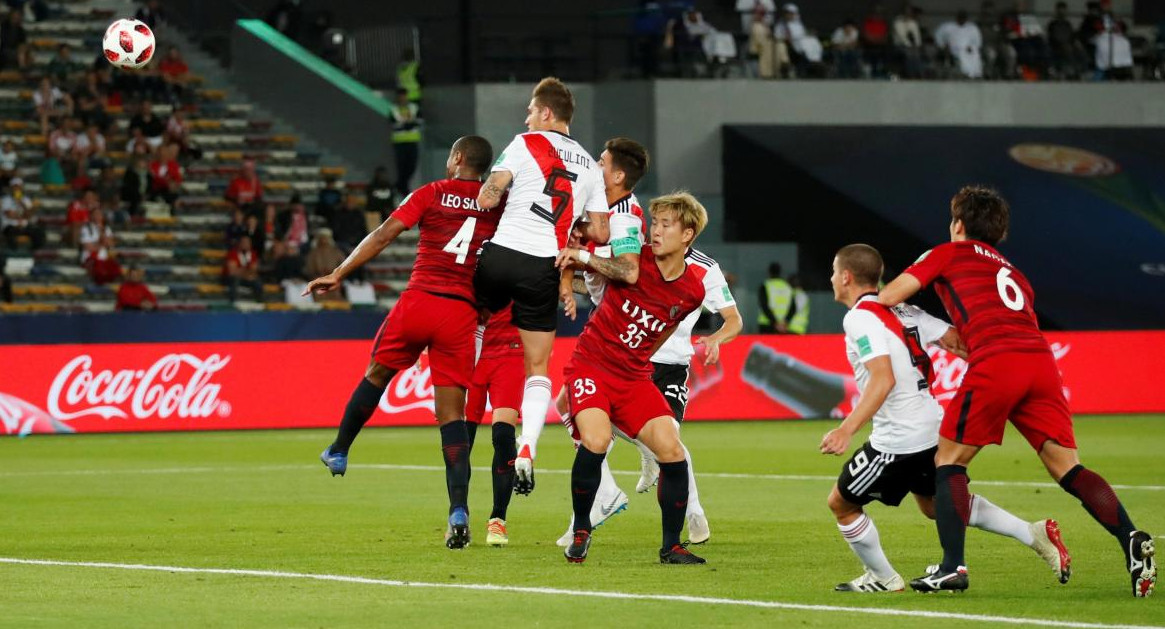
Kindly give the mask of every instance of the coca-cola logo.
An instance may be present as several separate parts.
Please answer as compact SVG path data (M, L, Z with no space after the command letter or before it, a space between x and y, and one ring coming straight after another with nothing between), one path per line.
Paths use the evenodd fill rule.
M931 385L931 391L934 397L940 402L945 403L954 397L968 369L968 364L965 360L938 347L932 346L927 349L932 362L933 378ZM1071 344L1056 342L1050 344L1054 359L1058 362L1071 351ZM1069 396L1068 388L1064 387L1065 396Z
M420 363L400 372L388 386L378 405L380 410L386 413L400 413L416 409L426 409L434 412L434 388L431 382L431 374L426 360Z
M212 382L212 377L230 362L230 358L213 353L205 358L186 353L164 355L146 369L94 369L92 356L86 355L78 356L67 363L54 379L48 393L47 408L50 415L60 421L68 421L87 416L99 416L106 420L114 418L195 419L230 415L230 403L219 399L222 385Z

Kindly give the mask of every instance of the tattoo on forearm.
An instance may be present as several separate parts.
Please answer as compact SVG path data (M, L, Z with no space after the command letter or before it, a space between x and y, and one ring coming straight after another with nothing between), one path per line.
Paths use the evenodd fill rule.
M634 269L634 262L625 258L608 258L592 257L588 264L595 270L609 279L621 281L626 281L630 276Z

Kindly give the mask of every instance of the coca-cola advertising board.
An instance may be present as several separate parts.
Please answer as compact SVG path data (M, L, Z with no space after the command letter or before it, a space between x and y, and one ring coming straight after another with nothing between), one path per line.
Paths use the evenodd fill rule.
M4 434L239 429L335 426L369 359L368 343L359 341L18 346L0 346L0 423ZM721 348L721 363L705 367L699 354L692 369L687 420L790 419L845 415L857 395L840 335L809 336L744 336ZM1144 365L1165 353L1165 332L1049 333L1073 412L1085 413L1165 412L1165 390ZM433 423L433 391L425 356L416 366L399 374L388 388L370 425L423 425ZM951 399L966 369L966 362L940 350L931 349L935 378L932 390L941 402ZM575 339L558 339L550 367L555 383L574 346Z

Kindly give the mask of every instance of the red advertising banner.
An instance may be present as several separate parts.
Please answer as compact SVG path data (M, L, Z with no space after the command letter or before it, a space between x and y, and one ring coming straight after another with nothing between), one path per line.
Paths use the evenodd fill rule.
M368 361L368 343L359 341L19 346L0 346L0 424L4 434L239 429L335 426ZM853 406L856 390L839 335L747 336L722 347L719 365L693 364L687 420L787 419L844 415ZM1165 332L1049 333L1074 413L1165 412L1165 391L1137 358L1165 354ZM396 376L369 425L422 425L432 423L433 389L424 357L418 365ZM944 403L953 395L967 367L964 361L934 348L935 394ZM559 339L551 363L552 376L558 377L572 350L575 339Z

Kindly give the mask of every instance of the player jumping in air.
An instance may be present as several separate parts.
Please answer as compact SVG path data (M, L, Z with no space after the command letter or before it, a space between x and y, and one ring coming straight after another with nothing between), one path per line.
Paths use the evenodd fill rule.
M895 306L932 284L969 350L969 367L958 391L946 409L941 425L936 461L936 521L944 558L935 571L911 581L911 586L918 591L965 590L969 585L964 557L965 530L974 507L968 487L967 467L984 445L1001 443L1006 423L1010 421L1036 451L1047 470L1063 489L1080 500L1086 510L1122 545L1134 597L1150 595L1156 580L1153 536L1136 529L1118 497L1105 479L1080 463L1069 408L1058 369L1050 347L1040 331L1034 309L1034 294L1026 277L995 249L1009 231L1009 205L994 189L968 185L951 198L950 242L929 250L879 294L880 304Z
M474 360L474 334L478 316L472 279L479 247L495 231L502 208L497 204L486 210L475 202L482 185L481 178L492 160L492 148L484 138L466 135L455 142L446 163L447 179L433 182L413 191L385 222L363 240L334 272L310 282L303 294L332 292L340 287L344 278L383 251L399 234L417 224L420 228L417 258L407 287L385 320L376 337L368 369L347 404L336 439L320 456L333 475L345 475L350 445L375 410L389 382L400 371L413 366L427 347L435 392L435 416L440 427L450 505L446 543L449 548L463 548L469 541L467 500L470 440L464 416L466 390L470 385Z
M877 303L877 288L881 281L883 266L881 255L869 245L855 244L841 248L833 262L832 284L836 300L850 308L843 321L847 354L861 394L852 412L838 427L825 434L820 447L822 453L840 455L847 453L853 435L872 419L873 428L868 441L848 460L828 497L828 505L836 518L839 531L866 569L860 577L837 586L836 591L863 592L889 592L905 590L905 582L893 568L881 548L879 531L862 507L875 500L897 507L908 493L913 494L922 513L934 519L935 454L942 409L930 392L931 364L925 347L934 344L962 354L961 340L953 327L906 303L890 308ZM1063 584L1070 577L1070 557L1061 540L1057 522L1050 519L1027 523L978 495L971 495L969 525L1016 539L1034 549L1053 569Z
M526 377L521 406L522 430L515 459L515 492L528 495L534 488L533 458L551 401L551 385L547 371L555 333L560 272L555 267L555 258L566 245L576 219L587 215L587 238L602 244L608 240L607 212L600 169L586 150L568 135L575 104L570 90L556 78L545 78L534 88L526 119L527 133L519 134L500 155L478 197L480 208L495 208L507 188L511 190L496 234L483 250L475 279L479 302L493 313L512 303L512 322L519 328L524 350Z
M564 554L569 562L585 562L591 540L590 512L600 482L601 466L612 438L612 425L630 437L639 439L651 449L660 465L659 498L663 534L659 557L661 563L680 564L705 563L680 543L689 490L688 465L671 408L652 382L650 358L680 322L704 301L706 268L685 262L686 251L708 222L705 209L691 194L678 193L654 199L649 207L652 216L651 245L642 248L637 276L632 282L611 277L602 300L587 325L564 372L575 429L580 443L572 470L571 487L575 527L573 539ZM614 261L598 259L584 250L565 248L558 257L559 266L582 264L605 275Z

